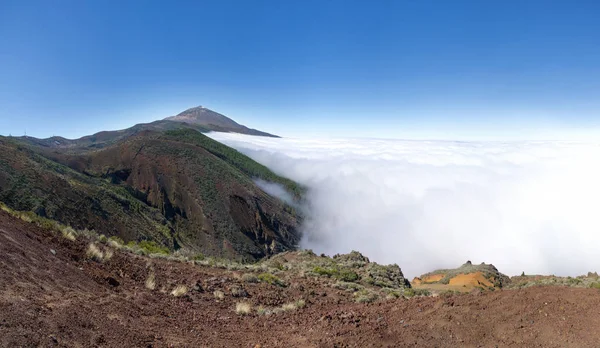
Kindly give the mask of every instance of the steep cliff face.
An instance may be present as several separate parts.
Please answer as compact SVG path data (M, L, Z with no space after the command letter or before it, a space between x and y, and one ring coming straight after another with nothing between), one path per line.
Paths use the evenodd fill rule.
M0 193L8 205L22 190L15 186L21 173L21 163L29 163L26 171L32 177L25 186L41 186L36 190L27 190L26 195L33 197L35 202L17 208L37 211L63 222L82 228L90 228L109 236L116 235L126 240L151 239L174 249L183 248L209 255L241 259L255 259L280 251L295 249L300 237L298 231L299 218L292 207L265 193L253 183L252 178L257 177L277 182L298 192L298 188L293 182L277 176L264 167L241 154L193 130L167 132L143 131L99 150L42 148L13 142L5 147L12 152L20 154L21 160L9 161L6 165L12 169L10 178L0 179ZM42 180L45 176L64 183L60 185ZM105 200L96 197L111 194L116 198ZM55 207L49 215L47 206ZM71 200L65 201L63 196L72 196Z

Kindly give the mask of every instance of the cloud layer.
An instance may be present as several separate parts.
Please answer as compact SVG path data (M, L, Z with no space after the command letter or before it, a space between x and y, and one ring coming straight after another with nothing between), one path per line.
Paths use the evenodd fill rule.
M277 139L211 132L211 137L235 148L275 171L309 187L306 222L303 228L303 247L330 254L359 250L373 260L383 263L397 263L411 277L439 268L456 267L467 261L493 263L503 272L512 275L525 273L576 275L600 269L600 144L569 142L482 142L414 141L366 139Z

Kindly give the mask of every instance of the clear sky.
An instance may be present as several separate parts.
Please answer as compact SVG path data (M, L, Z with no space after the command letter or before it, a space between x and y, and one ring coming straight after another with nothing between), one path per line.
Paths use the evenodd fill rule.
M346 136L431 138L561 138L564 134L592 137L600 127L600 1L348 1L278 1L68 1L37 1L1 0L0 5L0 134L77 137L103 130L118 129L172 115L197 104L225 114L245 125L285 136Z

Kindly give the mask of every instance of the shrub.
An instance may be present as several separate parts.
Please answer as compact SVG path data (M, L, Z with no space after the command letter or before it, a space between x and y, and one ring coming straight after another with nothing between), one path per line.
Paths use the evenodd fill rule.
M388 299L400 298L402 295L402 294L399 290L390 288L384 288L381 290L387 294L386 297Z
M373 302L379 298L378 294L372 291L371 291L364 289L359 291L354 294L355 300L356 302L361 303L369 303Z
M275 285L283 287L287 286L286 285L281 279L269 273L262 273L258 275L258 279L262 282L269 283L267 284Z
M170 250L167 248L163 246L158 245L156 242L152 241L147 241L145 240L138 243L138 246L146 252L146 253L151 254L165 254L165 255L169 254Z
M340 270L338 274L335 277L340 280L347 282L353 282L359 280L359 277L357 273L353 271L347 270Z
M600 282L594 282L592 283L591 283L589 287L592 288L596 289L600 289Z
M347 282L352 282L356 281L360 278L357 273L351 270L345 269L340 269L336 267L332 267L328 268L327 267L315 266L312 271L313 273L324 276L336 278L336 279Z
M230 290L233 297L247 297L248 295L248 294L244 288L240 286L236 285L233 285Z
M250 283L256 283L259 281L256 275L255 275L251 273L245 273L247 274L243 274L241 278L243 282Z
M406 288L404 291L404 296L408 298L416 296L428 296L431 294L430 291L423 289Z

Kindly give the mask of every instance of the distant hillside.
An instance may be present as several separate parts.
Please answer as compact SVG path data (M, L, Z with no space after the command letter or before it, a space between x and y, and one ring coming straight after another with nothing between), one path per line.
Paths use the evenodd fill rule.
M68 139L58 136L42 139L25 136L14 138L32 145L55 148L103 148L126 138L145 131L163 131L183 129L190 129L204 133L212 131L225 132L231 132L256 136L279 137L274 135L246 127L237 123L226 116L200 106L186 110L176 116L168 117L163 120L160 120L149 123L138 124L126 129L113 131L103 131L76 139Z
M201 106L188 109L175 116L168 117L164 120L188 123L189 124L201 126L213 131L232 132L251 135L273 137L278 137L278 136L246 127L237 123L231 119L221 114L206 108Z
M183 249L208 255L238 259L255 259L281 251L294 249L300 238L298 232L299 218L294 209L276 198L269 196L253 183L253 178L260 178L283 185L287 190L299 197L302 189L292 181L278 176L265 167L236 151L209 138L197 131L177 122L159 121L152 124L139 125L123 131L101 133L73 141L58 137L47 139L0 137L0 200L13 209L32 211L39 215L70 225L78 229L92 229L107 236L117 236L127 241L153 240L174 250Z
M192 129L201 132L208 132L212 130L200 125L163 120L148 123L138 124L126 129L113 131L103 131L76 139L72 140L57 136L41 139L27 136L14 138L24 142L41 147L60 148L83 148L87 149L94 148L102 148L108 146L126 138L145 131L163 131L181 129Z

